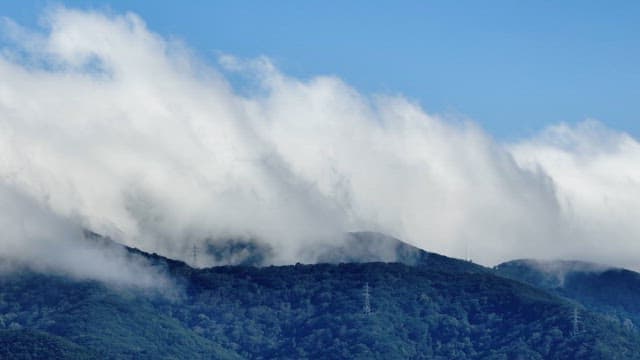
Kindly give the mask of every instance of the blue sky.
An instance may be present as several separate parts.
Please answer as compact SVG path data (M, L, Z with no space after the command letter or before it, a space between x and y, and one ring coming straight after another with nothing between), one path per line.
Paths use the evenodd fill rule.
M268 56L286 73L300 77L329 74L338 76L364 93L402 94L419 102L429 112L458 114L472 118L498 139L511 140L529 136L550 124L561 122L575 123L588 118L598 119L608 126L640 138L640 2L540 1L308 1L129 1L67 1L62 3L71 7L106 9L117 12L132 11L140 15L152 30L163 35L181 38L204 58L214 62L219 51L243 57ZM28 26L35 24L43 9L57 2L34 0L0 1L0 14Z

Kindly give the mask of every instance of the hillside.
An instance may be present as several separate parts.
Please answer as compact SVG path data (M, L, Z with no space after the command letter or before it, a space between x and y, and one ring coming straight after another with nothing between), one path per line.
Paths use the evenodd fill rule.
M498 265L495 270L500 275L527 283L563 297L577 301L593 310L607 314L628 327L635 328L640 324L640 274L626 269L608 267L598 264L574 261L515 260Z
M64 360L69 359L94 359L98 355L64 338L37 331L26 329L15 329L13 330L0 330L0 358L5 359L60 359Z
M302 359L330 358L429 359L600 359L635 359L640 352L640 337L635 330L572 302L525 284L494 275L491 271L467 262L424 252L416 254L425 261L413 264L370 262L258 267L234 266L194 269L181 262L129 248L132 256L143 256L165 269L176 285L166 293L111 287L92 281L73 280L59 275L44 275L21 269L0 277L0 326L4 355L18 359L41 358L186 359L256 359L265 358ZM25 343L43 344L37 356L25 352ZM580 324L576 329L571 321L574 311L580 315ZM369 288L370 313L366 313L365 287Z

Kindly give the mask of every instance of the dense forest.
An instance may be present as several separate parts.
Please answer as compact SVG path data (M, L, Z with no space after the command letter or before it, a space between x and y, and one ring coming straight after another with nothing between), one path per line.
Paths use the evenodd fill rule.
M635 328L636 324L640 324L640 274L626 269L614 268L591 263L572 261L551 261L515 260L501 264L495 268L497 274L524 282L543 289L559 296L571 299L582 304L591 310L605 314L613 320L623 323L626 328Z
M638 315L621 318L581 296L570 297L556 288L552 290L505 277L498 270L488 269L468 262L420 251L398 260L403 262L329 263L324 264L256 267L242 265L195 269L181 262L129 249L132 254L145 257L166 271L176 285L172 292L116 287L93 281L72 279L61 275L37 273L25 268L3 274L0 279L0 358L27 359L57 358L168 359L347 359L632 359L640 357L640 335L633 324ZM402 254L407 254L407 245L397 247ZM631 314L638 309L629 307L625 314Z

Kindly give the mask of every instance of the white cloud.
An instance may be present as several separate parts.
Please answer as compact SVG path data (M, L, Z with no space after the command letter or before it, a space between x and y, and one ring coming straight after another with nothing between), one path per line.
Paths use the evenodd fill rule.
M173 283L165 276L163 268L154 266L142 257L129 253L122 247L108 241L89 240L84 238L83 230L70 219L59 217L38 203L5 184L0 184L0 225L2 232L0 252L1 264L1 273L25 267L38 271L67 274L75 278L100 280L116 286L134 286L145 289L154 289L170 295L174 288Z
M556 189L558 202L562 210L562 220L569 232L568 250L572 257L594 259L607 263L622 264L640 268L637 257L640 252L640 225L637 221L637 214L640 214L640 143L629 135L608 129L598 122L590 120L573 127L562 125L550 127L538 137L513 146L511 150L520 165L525 168L540 167L552 178Z
M256 238L274 249L272 263L313 262L319 246L340 241L344 232L365 229L385 232L432 251L462 258L468 245L474 259L486 265L517 257L579 257L586 260L601 260L620 265L633 265L640 229L630 214L640 206L637 142L628 136L587 123L578 127L557 127L538 137L507 146L497 143L475 124L431 115L403 97L365 96L333 76L301 80L284 75L265 58L244 62L226 54L221 60L222 72L202 64L181 45L151 33L137 15L109 15L58 8L47 15L49 28L37 34L12 26L17 42L3 51L0 67L0 184L16 189L61 220L102 233L142 249L188 260L192 244L227 236ZM238 72L255 84L249 95L237 93L225 79L225 71Z

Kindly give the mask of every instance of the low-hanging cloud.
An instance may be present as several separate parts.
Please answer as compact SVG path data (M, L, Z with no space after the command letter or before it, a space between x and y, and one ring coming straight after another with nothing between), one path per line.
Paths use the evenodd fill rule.
M106 239L96 240L86 239L86 231L68 219L59 217L32 199L25 196L20 192L5 184L0 184L0 226L2 230L2 236L0 252L0 274L26 268L41 272L67 275L79 279L99 280L120 287L133 287L152 290L158 290L167 295L173 295L174 285L165 274L164 268L155 265L139 255L127 252L125 248Z
M0 186L10 188L63 222L100 233L136 247L189 261L193 244L232 238L253 239L272 249L269 263L315 262L318 248L339 243L347 231L370 230L388 233L425 249L463 258L467 249L475 261L488 265L516 257L576 258L636 267L640 246L640 224L632 215L640 213L640 145L636 140L591 121L576 126L556 125L538 136L512 144L499 144L474 123L426 113L419 105L400 96L365 96L335 77L321 76L303 81L281 73L268 59L241 60L223 55L217 68L203 64L182 44L150 32L138 15L115 15L58 8L47 13L44 32L32 32L5 19L5 34L14 42L4 47L0 62ZM27 247L51 246L67 235L52 230L48 245L15 235ZM244 78L241 92L227 80L229 73ZM0 236L2 246L13 242L11 233ZM6 223L15 221L0 211Z

